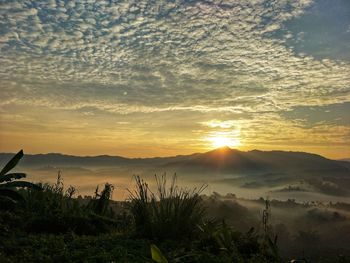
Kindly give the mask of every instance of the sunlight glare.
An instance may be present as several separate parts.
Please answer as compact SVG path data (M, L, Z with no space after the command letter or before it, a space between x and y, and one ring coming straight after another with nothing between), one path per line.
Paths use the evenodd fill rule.
M217 135L219 136L213 136L207 139L211 142L211 143L214 148L218 148L226 146L231 147L236 147L240 146L240 142L239 138L233 138Z

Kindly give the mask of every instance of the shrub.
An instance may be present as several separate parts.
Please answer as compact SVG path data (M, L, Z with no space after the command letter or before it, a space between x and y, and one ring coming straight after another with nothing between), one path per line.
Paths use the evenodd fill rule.
M110 199L112 194L113 186L107 183L100 194L96 188L95 195L86 206L81 200L74 198L76 191L74 187L70 186L65 190L60 171L55 184L41 184L42 191L23 190L22 193L26 200L25 212L27 219L24 223L24 228L26 232L35 233L48 233L55 234L73 232L79 235L95 235L115 231L118 225L115 217L109 206Z
M95 195L91 201L89 202L88 207L90 209L95 213L99 215L105 215L109 212L109 215L113 216L113 212L111 209L107 209L109 208L109 203L113 193L114 188L112 184L106 183L103 190L99 194L99 190L98 185L95 191Z
M63 182L60 171L58 173L57 180L55 184L39 184L42 190L43 191L35 191L31 189L22 192L22 194L26 200L26 209L27 213L34 213L40 215L50 216L73 215L78 215L82 213L82 209L77 199L74 198L75 188L71 186L65 191Z
M137 234L143 237L161 239L173 239L178 240L193 237L198 228L196 227L201 221L204 214L204 209L199 194L204 190L204 186L198 189L191 190L180 188L176 185L176 175L173 176L170 186L167 187L166 175L161 176L155 176L157 192L153 193L150 189L147 183L138 176L135 177L136 183L136 190L133 192L130 191L130 210L133 216Z

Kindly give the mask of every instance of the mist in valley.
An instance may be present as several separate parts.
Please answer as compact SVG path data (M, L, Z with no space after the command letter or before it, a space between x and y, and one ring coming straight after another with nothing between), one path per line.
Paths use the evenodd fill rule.
M177 183L179 187L189 188L198 188L204 185L206 186L201 194L207 211L207 219L221 222L225 221L231 227L240 231L248 231L252 227L258 231L262 231L262 214L266 199L270 201L270 217L271 231L278 237L278 245L282 256L287 257L311 258L315 260L321 255L323 259L332 258L337 255L350 253L348 246L350 242L350 197L333 196L315 192L297 191L290 190L278 192L272 188L248 189L214 181L196 179L196 176L177 174ZM151 190L155 191L155 183L154 176L156 172L164 174L164 171L145 170L141 168L132 170L125 168L104 168L86 169L69 167L32 169L28 171L28 179L35 182L44 182L55 183L59 170L65 186L71 185L77 187L77 194L84 198L88 198L93 195L97 185L101 188L107 182L113 184L115 188L113 195L114 201L123 201L128 200L130 194L128 190L133 191L135 186L134 175L139 175L148 182ZM173 173L168 173L169 180Z
M347 164L334 162L330 160L325 160L339 170L333 178L325 172L322 176L316 177L311 173L295 173L273 172L273 166L270 172L253 170L249 168L247 172L241 171L241 162L233 164L237 169L232 168L230 158L236 159L235 152L232 158L226 153L221 157L219 167L216 161L209 165L201 160L209 153L198 154L195 160L193 156L172 157L161 159L128 159L116 164L108 160L108 165L103 164L100 157L89 157L89 163L85 157L64 157L48 159L42 158L38 159L34 156L30 156L15 168L15 172L26 171L28 181L36 183L55 185L59 177L63 187L67 189L73 186L75 190L75 196L83 205L94 199L94 195L108 183L114 187L111 206L117 214L124 213L125 209L120 209L125 203L130 201L131 194L135 191L136 184L135 177L140 176L148 185L150 191L157 192L157 187L155 175L164 175L169 183L175 174L178 188L189 189L199 189L203 205L206 211L204 220L218 224L225 224L233 230L245 233L252 231L259 233L264 232L263 214L268 212L268 230L271 236L275 237L282 258L306 258L326 262L343 255L349 255L350 251L347 245L350 241L350 197L346 192L336 191L339 181L348 183ZM200 160L200 166L192 165ZM218 149L213 154L220 153ZM329 183L333 179L335 183Z

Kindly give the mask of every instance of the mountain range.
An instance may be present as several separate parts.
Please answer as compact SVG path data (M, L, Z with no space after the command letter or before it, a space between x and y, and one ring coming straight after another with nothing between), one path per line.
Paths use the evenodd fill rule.
M114 167L134 165L139 166L170 167L182 170L190 170L194 172L198 171L208 173L230 173L235 174L240 173L254 174L264 172L278 172L283 173L287 172L327 174L350 175L350 164L345 160L334 160L328 159L319 155L303 152L279 151L264 151L254 150L245 152L227 147L223 147L204 153L196 153L189 155L180 155L171 157L129 158L118 156L101 155L97 156L76 156L57 153L39 154L25 154L20 163L20 167L57 166L55 167L70 166L93 167ZM0 165L2 165L14 155L13 153L0 153Z
M136 167L141 170L154 171L160 171L180 174L191 179L202 178L225 184L231 184L245 188L280 187L281 190L286 189L313 190L334 195L350 195L350 162L339 160L331 160L316 154L301 152L279 151L266 151L254 150L245 152L227 147L223 147L204 153L196 153L189 155L182 155L170 157L138 158L128 158L117 156L102 155L98 156L75 156L56 153L40 154L26 154L20 164L19 168L24 169L42 168L49 167L61 168L65 167L91 169L122 168L126 170ZM4 165L13 155L9 153L0 153L0 165ZM298 185L302 183L302 188Z

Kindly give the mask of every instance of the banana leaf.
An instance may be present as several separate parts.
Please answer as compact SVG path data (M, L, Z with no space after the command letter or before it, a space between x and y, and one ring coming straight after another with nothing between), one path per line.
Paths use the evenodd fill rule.
M0 189L16 187L27 188L32 188L34 189L41 190L42 188L36 184L24 181L11 181L13 182L9 182L2 184L0 184Z
M14 180L24 178L26 177L26 174L24 173L8 173L0 177L0 183L4 182L8 182Z
M21 158L22 158L24 154L23 155L23 150L20 150L5 166L1 171L0 173L0 177L4 176L4 175L17 165L17 164Z

